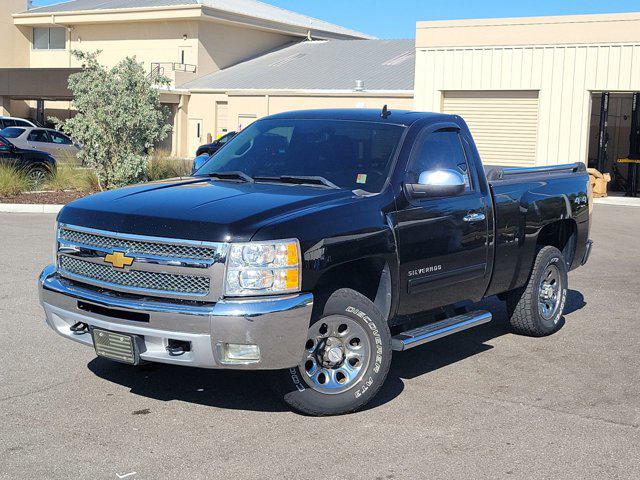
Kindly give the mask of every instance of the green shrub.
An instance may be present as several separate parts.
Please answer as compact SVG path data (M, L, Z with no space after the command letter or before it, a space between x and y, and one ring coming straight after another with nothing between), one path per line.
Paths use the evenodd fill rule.
M29 189L30 184L26 172L9 165L0 165L0 196L12 196L17 195Z
M76 167L68 163L60 163L55 171L44 181L43 186L44 190L65 191L72 190L76 191L87 192L97 191L99 187L96 174L89 169Z
M119 187L144 180L149 156L153 151L153 147L170 133L169 110L160 103L160 90L157 86L168 86L170 82L166 77L147 74L143 65L130 56L111 67L102 66L97 59L100 52L85 52L73 50L72 54L83 67L82 71L70 75L68 85L74 96L73 105L77 112L75 116L64 121L53 119L58 127L82 144L83 148L78 154L78 160L96 172L101 190Z
M146 177L148 181L153 181L162 180L170 178L181 177L190 175L192 167L192 162L189 160L172 158L167 152L161 151L155 151L153 156L149 160L147 166L147 172Z

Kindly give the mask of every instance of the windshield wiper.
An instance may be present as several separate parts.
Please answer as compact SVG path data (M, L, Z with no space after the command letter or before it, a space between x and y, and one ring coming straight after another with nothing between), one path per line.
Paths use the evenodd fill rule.
M326 187L333 189L339 189L341 188L322 176L309 176L285 175L276 177L255 177L255 180L262 181L278 182L302 185L314 185Z
M231 171L227 172L218 172L206 173L196 176L210 177L214 177L221 180L239 180L243 181L247 183L254 183L254 179L250 176L240 171Z

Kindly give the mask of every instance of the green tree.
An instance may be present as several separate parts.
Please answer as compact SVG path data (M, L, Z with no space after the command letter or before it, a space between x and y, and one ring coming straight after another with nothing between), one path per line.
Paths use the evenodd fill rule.
M144 180L148 161L155 145L169 134L171 127L168 123L168 112L160 103L158 86L168 85L170 81L166 77L149 75L134 58L127 57L112 68L106 68L98 62L99 52L88 53L79 51L71 52L83 65L82 71L69 77L69 88L74 96L73 105L78 112L75 116L64 121L54 119L56 125L84 146L78 157L85 165L94 170L99 180L101 189L113 188Z

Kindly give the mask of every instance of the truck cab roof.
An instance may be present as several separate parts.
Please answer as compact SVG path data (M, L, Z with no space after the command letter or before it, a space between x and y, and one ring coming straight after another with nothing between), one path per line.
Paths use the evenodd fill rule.
M275 114L264 119L303 119L326 120L362 121L373 122L380 122L405 126L409 126L419 120L444 121L452 121L455 117L452 115L428 112L417 112L415 111L388 109L388 116L383 118L381 109L370 109L355 108L351 109L324 109L293 111Z

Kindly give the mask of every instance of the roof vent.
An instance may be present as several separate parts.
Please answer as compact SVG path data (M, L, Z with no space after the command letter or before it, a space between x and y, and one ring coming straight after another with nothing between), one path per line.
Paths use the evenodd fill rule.
M355 85L354 91L356 91L361 92L365 90L365 85L363 80L356 80Z
M413 58L414 54L414 51L410 50L390 59L382 64L382 65L387 66L396 66L401 64Z
M305 53L296 53L283 58L277 60L268 65L270 67L279 67L285 65L290 62L304 57L308 54Z

